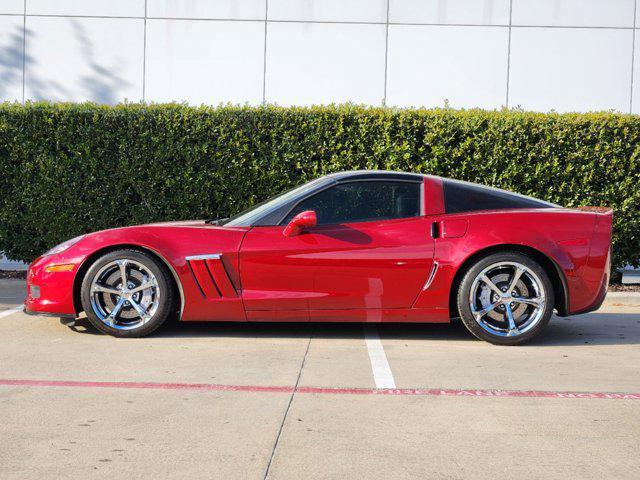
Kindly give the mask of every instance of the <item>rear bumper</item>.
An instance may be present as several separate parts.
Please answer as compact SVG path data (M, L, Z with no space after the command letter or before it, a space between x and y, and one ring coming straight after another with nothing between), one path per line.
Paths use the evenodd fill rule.
M608 282L605 284L603 284L600 290L596 299L592 304L585 308L577 311L573 311L568 314L573 315L579 314L588 313L599 309L605 300L608 289Z
M599 288L593 302L587 306L576 311L571 311L570 314L578 314L587 313L599 309L605 300L611 275L611 250L609 249L605 262L605 265L603 270Z

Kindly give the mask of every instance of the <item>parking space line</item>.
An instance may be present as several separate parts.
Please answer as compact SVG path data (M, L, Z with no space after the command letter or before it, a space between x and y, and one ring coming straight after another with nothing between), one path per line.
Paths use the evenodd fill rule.
M312 394L416 396L443 396L501 398L545 398L568 399L599 399L640 400L640 392L609 392L522 390L421 388L385 388L381 389L365 388L347 388L288 386L234 385L187 383L95 381L45 380L16 379L0 379L0 386L35 387L98 388L176 390L215 391L248 392Z
M365 339L373 373L375 384L378 389L395 389L396 387L394 378L390 367L376 326L372 324L365 324L364 331Z
M17 306L19 307L13 307L7 310L1 311L0 312L0 318L6 317L11 315L20 311L22 311L23 307L21 306Z

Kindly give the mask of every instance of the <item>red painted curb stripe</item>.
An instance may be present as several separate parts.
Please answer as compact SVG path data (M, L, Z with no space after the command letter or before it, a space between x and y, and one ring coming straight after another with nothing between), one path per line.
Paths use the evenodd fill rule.
M617 399L640 400L640 393L600 392L543 391L497 390L469 389L366 389L349 389L313 387L299 387L296 392L303 393L337 394L391 395L428 396L486 397L508 397L541 398L608 399Z
M239 391L262 392L291 393L294 387L278 386L231 385L186 383L172 383L138 382L74 381L40 380L32 380L0 379L0 386L18 386L41 387L69 387L92 388L147 389L172 390L195 390L218 391Z
M613 399L640 400L640 393L608 392L580 392L558 391L514 390L462 389L422 389L418 388L398 389L335 388L313 387L298 387L295 392L305 394L377 395L418 396L494 397L547 398L578 399ZM217 391L236 391L282 393L292 393L295 388L286 386L231 385L186 383L127 382L66 381L48 380L0 379L0 386L53 387L106 388L131 389L182 390Z

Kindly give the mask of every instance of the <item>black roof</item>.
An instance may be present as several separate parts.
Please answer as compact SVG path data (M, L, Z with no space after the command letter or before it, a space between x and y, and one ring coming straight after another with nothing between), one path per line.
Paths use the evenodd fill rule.
M339 183L355 181L369 180L378 181L385 180L407 182L421 182L426 178L440 178L443 182L445 213L457 213L481 210L531 208L549 208L558 206L541 200L494 188L466 182L439 177L406 172L375 170L358 170L354 171L337 172L323 176L277 196L233 217L223 225L236 226L266 226L279 225L290 211L301 201L312 196L321 191Z
M536 208L553 208L559 206L552 203L513 192L469 182L440 177L434 177L443 180L445 207L446 213L457 213L482 210ZM359 170L353 171L339 172L322 177L331 182L339 182L359 180L388 180L422 182L427 175L395 171L373 170Z
M395 171L373 170L357 170L355 171L351 171L339 172L327 175L326 176L327 178L334 179L338 181L351 180L393 180L416 181L421 181L424 179L424 175L419 174Z

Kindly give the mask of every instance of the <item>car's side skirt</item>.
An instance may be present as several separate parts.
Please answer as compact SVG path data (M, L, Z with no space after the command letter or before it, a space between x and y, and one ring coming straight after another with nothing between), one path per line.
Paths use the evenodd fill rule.
M394 323L446 323L450 321L448 309L444 308L428 309L347 309L297 310L261 310L247 311L247 321L294 322L347 322L380 323L387 322Z

